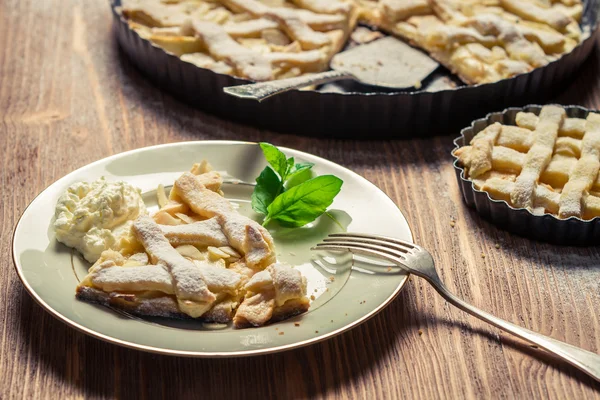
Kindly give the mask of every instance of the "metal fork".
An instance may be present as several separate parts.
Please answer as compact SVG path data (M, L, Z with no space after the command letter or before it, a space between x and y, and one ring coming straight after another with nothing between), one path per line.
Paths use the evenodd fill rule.
M450 292L443 283L436 271L434 261L430 253L420 246L404 241L387 237L363 234L342 233L338 234L332 234L311 250L348 251L353 253L367 255L385 259L396 264L410 273L423 278L431 284L438 293L450 303L462 310L474 316L539 347L553 354L586 373L600 382L600 355L582 349L529 330L498 318L467 303Z

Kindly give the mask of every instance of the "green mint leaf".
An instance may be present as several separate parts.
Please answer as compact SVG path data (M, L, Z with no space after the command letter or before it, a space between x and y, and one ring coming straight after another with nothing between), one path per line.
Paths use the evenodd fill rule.
M298 170L307 168L311 168L316 164L309 162L304 162L302 163L297 163L295 166L295 170Z
M285 184L286 188L289 189L293 187L303 183L313 177L313 174L311 170L314 164L310 163L303 163L299 164L296 164L294 168L289 172Z
M291 158L287 159L287 166L286 175L284 179L284 183L286 179L288 179L290 172L293 170L295 162L294 157L289 157Z
M292 188L278 196L275 199L268 207L268 212L265 224L271 220L275 220L279 221L281 225L289 227L301 227L313 221L318 217L323 214L332 203L334 198L339 192L343 183L342 180L332 175L324 175L309 180L299 185Z
M287 179L291 179L296 175L302 173L303 171L311 169L314 165L314 163L307 162L305 163L298 163L291 167L288 172Z
M279 176L267 165L256 180L257 183L251 197L251 204L253 209L257 212L263 214L268 214L268 207L278 195L282 185Z
M284 180L288 170L287 158L284 153L280 151L277 147L265 142L261 142L260 146L267 161L272 167L279 175L283 181Z

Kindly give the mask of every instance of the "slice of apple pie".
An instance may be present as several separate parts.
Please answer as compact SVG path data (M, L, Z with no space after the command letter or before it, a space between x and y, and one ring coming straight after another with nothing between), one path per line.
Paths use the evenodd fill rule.
M266 1L250 0L123 0L121 11L131 27L143 37L190 63L222 73L258 81L262 81L302 75L306 73L323 71L328 68L329 61L342 47L355 24L358 14L353 2L346 0L272 0Z
M263 325L271 321L281 320L305 312L310 305L306 293L306 279L293 267L276 261L273 239L268 231L256 222L238 213L230 202L221 193L222 178L205 162L197 165L177 179L168 198L160 186L158 196L160 208L153 216L140 216L133 223L130 232L112 249L104 252L77 288L77 297L82 300L99 303L139 315L178 318L199 318L203 320L224 323L232 321L235 327L240 328Z

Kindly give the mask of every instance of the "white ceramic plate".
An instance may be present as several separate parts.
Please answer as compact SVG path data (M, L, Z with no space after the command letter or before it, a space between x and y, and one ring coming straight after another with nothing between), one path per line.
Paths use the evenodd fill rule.
M27 290L39 304L54 316L85 333L119 345L166 354L203 357L225 357L263 354L295 348L326 339L360 324L390 303L406 283L408 275L398 268L366 266L348 256L318 258L309 249L327 235L342 230L325 215L310 226L298 229L282 229L273 224L273 233L279 259L293 264L307 276L309 294L315 297L307 313L285 321L259 328L236 330L228 326L214 326L195 321L182 322L163 319L147 319L133 318L108 308L77 301L74 295L78 280L85 275L89 264L78 255L55 240L52 225L56 201L69 185L78 181L93 180L103 176L110 181L122 180L141 188L150 210L156 209L155 191L158 184L169 185L195 162L206 159L228 179L252 183L266 164L260 148L254 143L219 141L199 141L148 147L112 156L80 168L54 183L35 198L24 212L15 230L13 242L13 258L19 276ZM411 231L405 218L396 206L382 191L362 177L334 163L299 151L282 148L285 153L299 161L315 163L314 172L319 175L333 174L343 179L344 183L341 191L329 209L348 231L387 235L412 242ZM249 204L252 186L227 184L224 188L225 196L240 206L240 212L257 219Z

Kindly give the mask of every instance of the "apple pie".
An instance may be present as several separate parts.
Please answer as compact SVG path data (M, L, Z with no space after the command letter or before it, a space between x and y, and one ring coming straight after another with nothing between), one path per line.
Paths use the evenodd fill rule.
M155 44L197 66L255 81L278 79L327 70L332 57L341 50L356 25L357 20L397 36L424 50L468 84L488 83L515 76L545 65L571 51L583 38L579 23L583 9L582 0L123 0L121 11L132 29Z
M306 279L292 266L277 262L273 240L269 232L255 221L238 213L234 207L223 195L221 189L222 179L206 162L195 166L176 180L168 196L161 185L158 191L159 210L152 216L142 215L133 221L130 231L111 249L104 251L77 288L77 298L113 307L137 315L176 318L199 318L205 321L224 323L232 322L235 328L258 326L306 312L310 303L306 295Z
M474 84L493 82L531 71L535 68L543 66L569 52L581 41L582 35L578 22L581 18L583 7L580 0L357 0L363 10L361 20L407 40L411 44L421 48L467 83Z
M600 178L598 174L600 167L600 114L590 112L586 119L567 117L565 110L560 105L543 106L539 115L527 112L519 112L516 116L516 126L494 123L478 133L468 145L455 150L454 154L463 168L465 178L470 179L476 189L487 192L492 199L503 200L513 207L529 209L535 215L551 214L560 219L576 217L586 221L600 216Z

